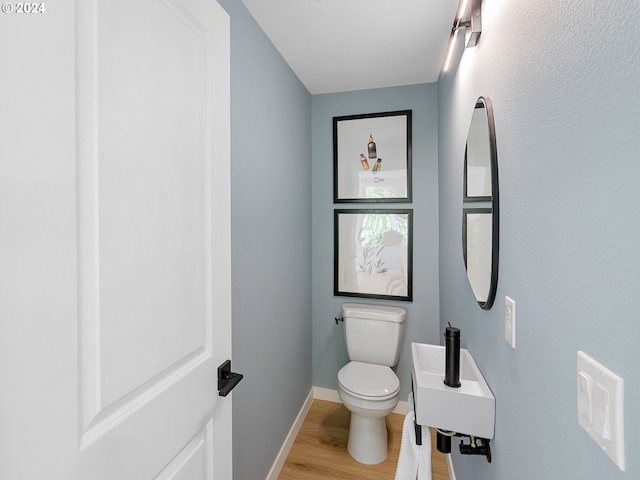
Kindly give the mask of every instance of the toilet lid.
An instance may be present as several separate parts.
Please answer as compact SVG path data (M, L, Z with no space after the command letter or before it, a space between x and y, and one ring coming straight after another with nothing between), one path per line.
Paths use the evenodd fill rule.
M373 397L379 400L382 400L390 398L397 394L400 388L400 383L394 372L387 366L370 364L352 361L343 367L338 373L338 380L341 387L356 397Z

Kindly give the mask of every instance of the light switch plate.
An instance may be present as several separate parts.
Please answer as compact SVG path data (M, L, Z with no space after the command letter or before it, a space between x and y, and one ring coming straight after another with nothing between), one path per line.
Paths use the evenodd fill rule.
M578 423L621 470L625 472L624 423L624 380L582 351L577 352L577 385L578 407Z
M505 339L515 350L516 346L516 330L515 332L516 324L516 304L514 300L508 296L505 296Z

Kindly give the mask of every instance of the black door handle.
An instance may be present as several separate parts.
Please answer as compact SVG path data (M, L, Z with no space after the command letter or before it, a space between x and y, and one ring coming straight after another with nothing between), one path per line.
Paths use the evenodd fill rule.
M231 371L231 361L227 360L222 364L218 368L218 385L219 395L225 397L232 391L243 378L243 374L236 373Z

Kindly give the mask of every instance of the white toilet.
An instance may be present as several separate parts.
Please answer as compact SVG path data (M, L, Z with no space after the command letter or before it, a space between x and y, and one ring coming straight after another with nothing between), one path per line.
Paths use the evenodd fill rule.
M338 393L343 403L351 413L350 427L347 449L354 459L363 464L378 464L387 458L387 433L385 417L395 409L399 399L400 382L390 367L394 366L398 361L404 330L406 311L401 308L348 303L342 305L347 351L351 361L338 372Z

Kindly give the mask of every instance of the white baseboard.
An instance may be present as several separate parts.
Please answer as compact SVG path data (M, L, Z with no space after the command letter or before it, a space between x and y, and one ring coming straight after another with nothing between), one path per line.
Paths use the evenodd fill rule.
M448 469L449 477L450 480L456 480L455 472L454 471L450 453L445 455Z
M400 414L402 415L406 415L407 413L407 402L405 401L399 401L392 413Z
M329 401L336 403L342 403L339 396L338 391L321 387L314 386L312 388L313 394L313 398L315 399Z
M294 443L312 403L314 390L312 388L302 406L278 454L266 479L267 480L277 480L278 477L286 461L286 459Z

